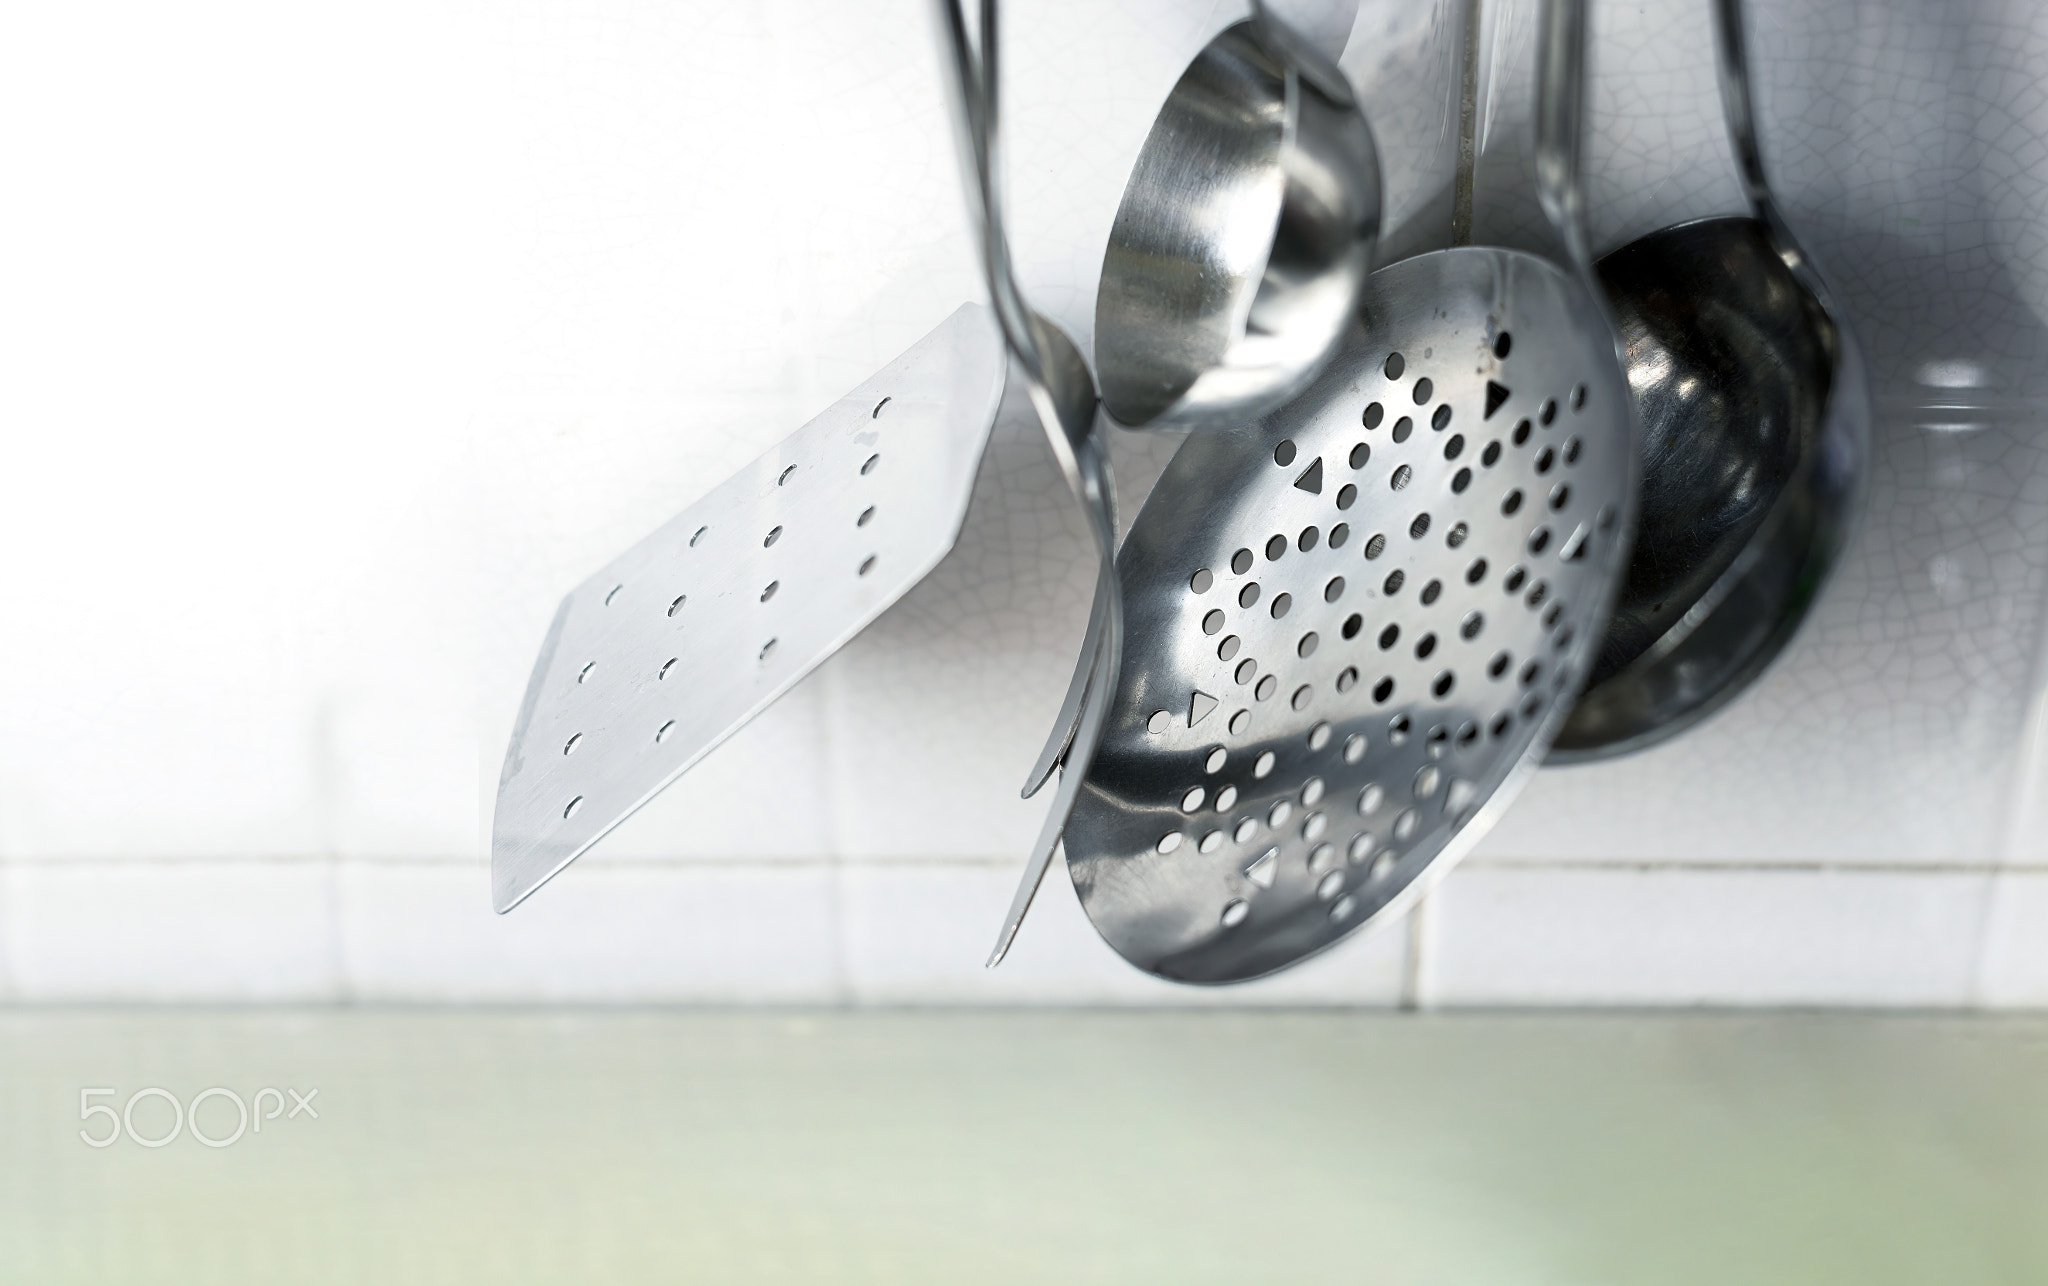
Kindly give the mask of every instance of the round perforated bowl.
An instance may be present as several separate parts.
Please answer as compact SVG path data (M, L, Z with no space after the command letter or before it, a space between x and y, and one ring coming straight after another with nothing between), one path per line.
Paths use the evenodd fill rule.
M1365 307L1366 333L1294 404L1237 432L1193 436L1178 453L1134 523L1119 560L1129 622L1121 689L1064 840L1072 875L1094 925L1134 965L1183 982L1228 982L1281 969L1402 906L1489 828L1538 759L1588 671L1625 560L1636 465L1625 391L1604 322L1579 285L1544 260L1516 252L1466 248L1414 258L1374 274Z

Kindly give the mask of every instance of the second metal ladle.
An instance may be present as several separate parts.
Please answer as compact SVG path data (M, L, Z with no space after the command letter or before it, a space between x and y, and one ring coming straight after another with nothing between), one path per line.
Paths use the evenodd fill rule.
M1604 256L1597 266L1617 327L1645 447L1638 540L1593 676L1547 758L1555 764L1605 759L1657 744L1699 722L1743 691L1783 649L1802 622L1842 548L1868 462L1869 392L1860 351L1814 264L1786 224L1767 183L1755 129L1740 0L1714 0L1722 103L1752 216L1706 219L1659 230Z
M1253 16L1215 35L1179 79L1152 126L1122 197L1105 254L1096 307L1095 355L1105 410L1128 427L1233 428L1278 406L1307 386L1337 349L1373 264L1382 208L1380 165L1372 134L1344 73L1284 24L1255 6Z

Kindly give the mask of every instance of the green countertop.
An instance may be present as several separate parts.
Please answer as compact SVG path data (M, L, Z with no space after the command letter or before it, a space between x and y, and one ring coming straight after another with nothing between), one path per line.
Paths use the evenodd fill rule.
M2048 1281L2048 1019L1822 1015L1456 1014L1346 1012L741 1012L649 1010L0 1010L0 1283L2029 1283ZM265 1086L311 1096L297 1116L277 1115L220 1148L181 1133L157 1149L121 1137L94 1149L78 1133L107 1132L107 1115L80 1121L80 1090L113 1089L91 1101L124 1106L140 1089L160 1088L186 1105L214 1086L249 1101ZM174 1122L165 1095L143 1095L132 1108L135 1133L159 1138ZM209 1137L232 1135L234 1100L218 1093L200 1104L196 1121Z

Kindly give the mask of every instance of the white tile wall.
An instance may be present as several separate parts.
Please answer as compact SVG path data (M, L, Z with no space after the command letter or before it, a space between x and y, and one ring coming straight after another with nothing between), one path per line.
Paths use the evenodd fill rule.
M1471 864L1453 873L1434 893L1432 938L1422 980L1423 995L1434 1005L1624 1005L1667 1004L1954 1007L1972 1004L1981 930L1991 878L1986 873L1642 867L1525 868Z
M1080 528L1026 422L998 429L959 551L893 613L510 918L488 913L483 864L490 795L533 652L562 591L909 344L977 289L924 5L532 4L517 10L387 3L261 14L218 0L163 14L106 1L42 9L0 52L0 115L57 125L8 136L17 199L0 208L0 243L24 247L0 324L0 416L14 431L0 489L0 996L21 1000L540 1000L855 1003L1717 1004L2048 1005L2048 151L2048 9L2018 0L1754 1L1765 144L1792 218L1836 281L1879 375L1878 453L1867 522L1801 640L1749 697L1683 740L1621 764L1544 774L1424 915L1268 982L1217 993L1166 988L1125 968L1094 936L1058 872L1004 969L979 967L1043 804L1015 798L1071 667L1090 574ZM1038 303L1088 347L1096 260L1131 158L1185 58L1242 9L1205 0L1010 5L1011 174L1018 259ZM1732 208L1695 0L1596 5L1592 217L1604 246L1680 217ZM1385 157L1389 248L1407 254L1447 238L1462 0L1289 0L1359 84ZM1525 148L1533 2L1483 4L1479 236L1540 245ZM1117 435L1127 516L1175 444Z
M1992 878L1978 980L1980 1002L1991 1007L2048 1008L2048 870L2030 869L2002 871Z
M1050 872L1011 955L993 972L982 965L1014 890L1016 871L1006 863L849 863L843 874L845 952L850 996L860 1003L1187 1005L1225 1003L1392 1006L1401 1000L1407 957L1406 925L1396 924L1275 977L1228 989L1180 987L1155 979L1124 964L1094 933L1063 871Z
M1468 865L1454 873L1425 904L1421 926L1395 922L1275 978L1227 989L1176 988L1130 970L1095 936L1061 871L1054 870L1009 961L993 972L981 966L1016 875L1008 863L928 858L903 862L616 862L580 867L512 916L489 911L478 861L381 861L8 863L0 885L0 994L15 1001L230 1002L942 1004L1480 1006L1734 1005L1738 1006L2041 1007L2048 1003L2048 872L1845 868Z
M499 916L490 909L482 864L349 864L339 873L340 964L350 998L369 1001L717 1003L831 1003L839 999L836 963L838 933L832 872L821 864L664 864L595 866L517 915Z
M1398 924L1280 977L1229 991L1177 988L1130 970L1093 933L1062 871L1054 871L1011 958L996 972L982 966L1016 877L1010 865L970 860L613 862L581 866L546 897L503 917L491 911L479 861L13 862L0 869L0 998L26 1002L245 1002L1175 1005L1255 1003L1392 1006L1401 1000L1409 967L1406 928Z
M332 865L316 861L122 861L13 863L0 865L0 936L11 995L29 1001L143 1002L333 1000L340 996Z

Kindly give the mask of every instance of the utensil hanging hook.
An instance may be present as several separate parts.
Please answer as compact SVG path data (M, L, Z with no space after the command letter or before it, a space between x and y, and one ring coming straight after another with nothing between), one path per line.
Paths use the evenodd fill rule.
M1114 492L1109 462L1096 428L1099 402L1093 379L1074 344L1057 327L1028 306L1015 277L1002 219L999 111L999 24L996 0L982 0L976 37L970 38L961 0L935 0L945 41L942 59L952 97L972 220L979 237L984 276L1001 329L1062 474L1086 514L1098 556L1098 579L1090 626L1091 656L1083 659L1089 673L1071 737L1066 737L1061 780L987 964L994 965L1005 955L1048 868L1101 735L1120 672L1123 641L1121 600L1116 579Z

